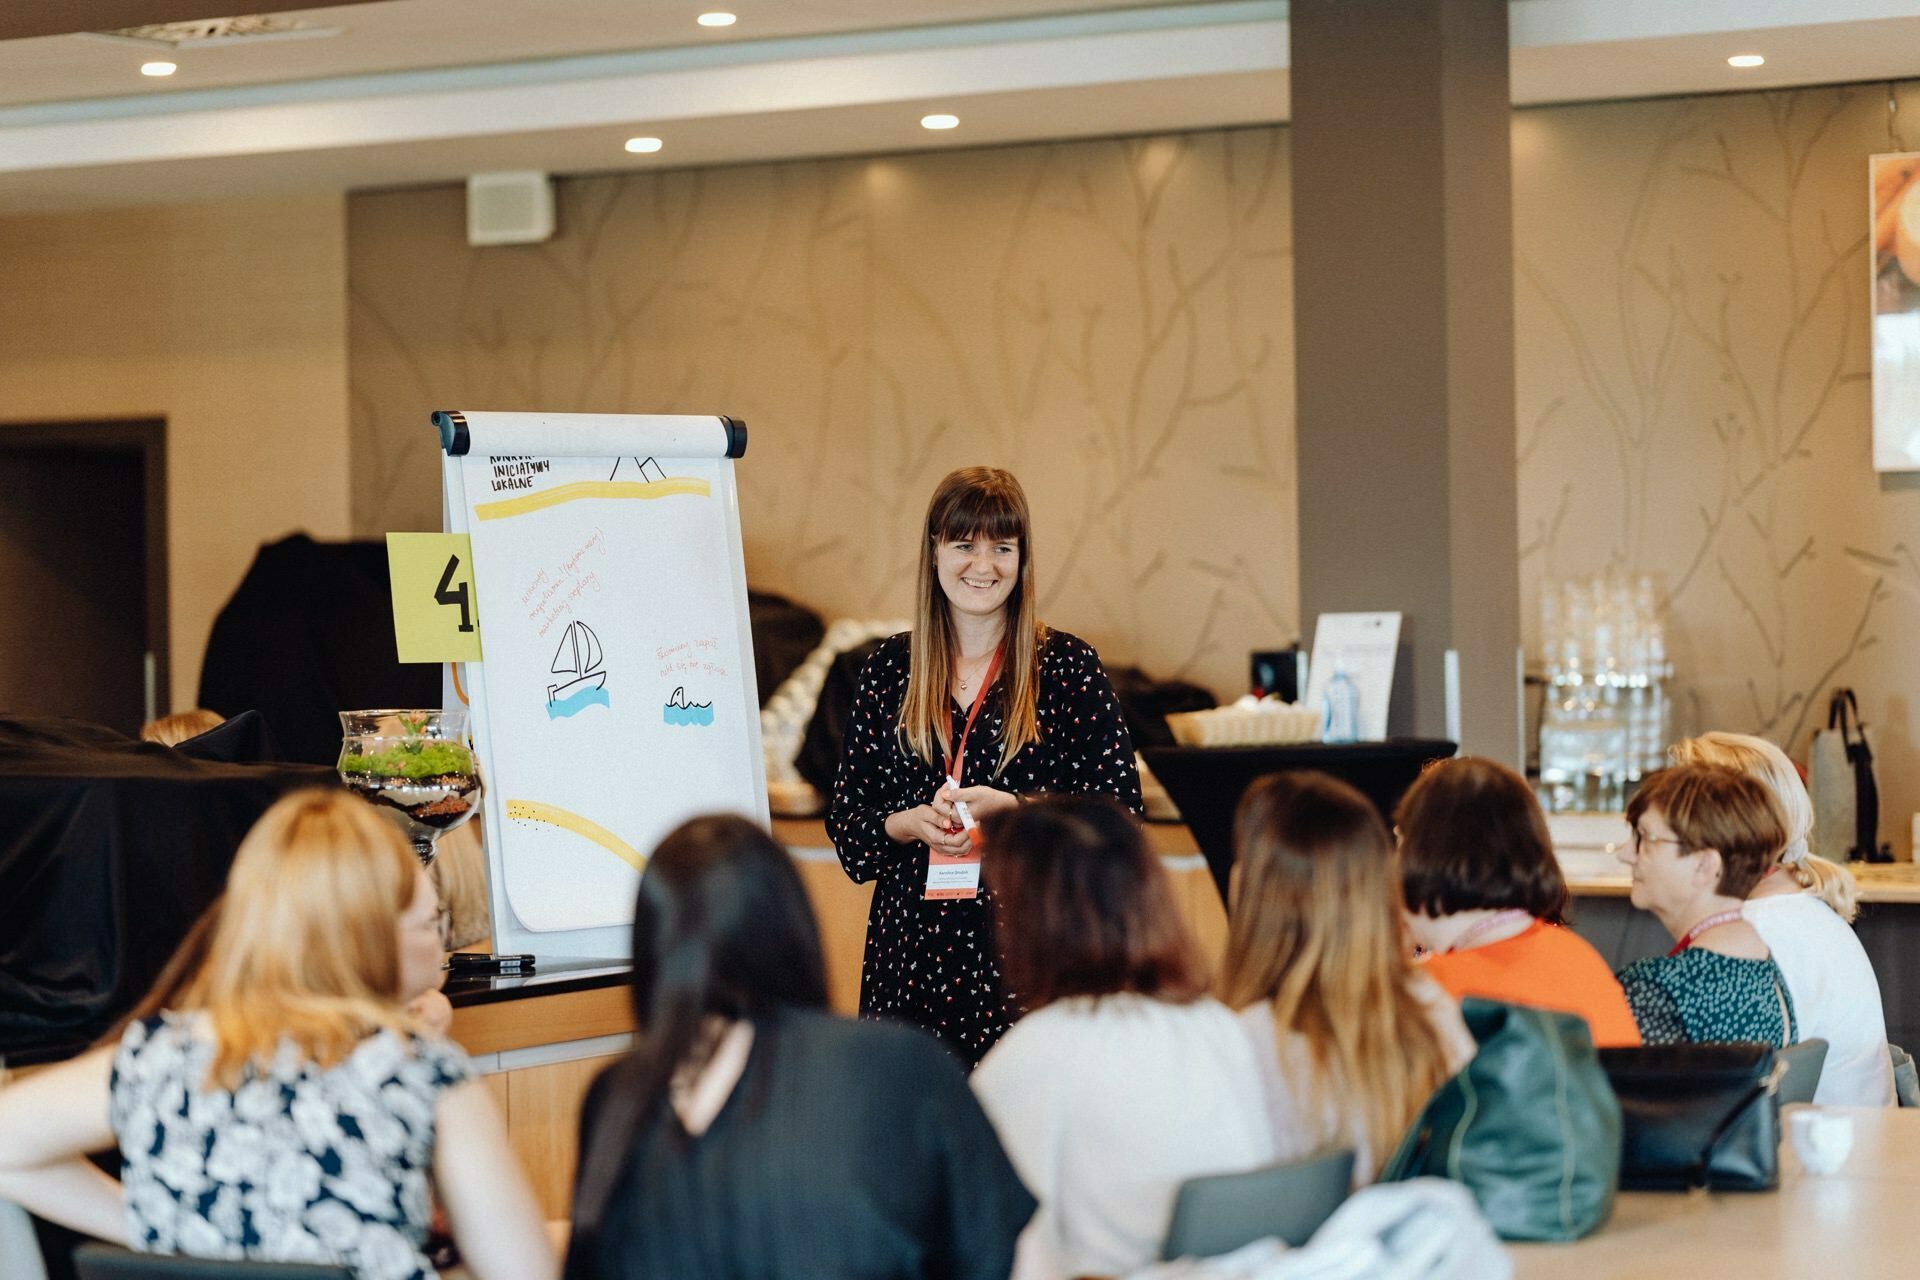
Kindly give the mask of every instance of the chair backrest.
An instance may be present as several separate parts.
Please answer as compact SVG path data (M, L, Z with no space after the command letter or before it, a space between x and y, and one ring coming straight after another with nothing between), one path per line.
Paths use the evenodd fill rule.
M353 1271L343 1266L245 1261L225 1261L139 1253L101 1244L86 1244L75 1250L74 1261L79 1280L354 1280Z
M1796 1043L1778 1051L1777 1060L1786 1066L1786 1074L1777 1086L1776 1095L1780 1105L1812 1102L1822 1073L1829 1046L1827 1040L1815 1038Z
M1304 1244L1350 1194L1354 1160L1352 1150L1342 1150L1243 1173L1208 1176L1189 1180L1179 1188L1161 1258L1215 1257L1264 1238L1277 1237L1295 1248Z
M1916 1069L1915 1061L1909 1053L1900 1046L1889 1044L1889 1053L1892 1064L1897 1102L1900 1107L1920 1107L1920 1070Z

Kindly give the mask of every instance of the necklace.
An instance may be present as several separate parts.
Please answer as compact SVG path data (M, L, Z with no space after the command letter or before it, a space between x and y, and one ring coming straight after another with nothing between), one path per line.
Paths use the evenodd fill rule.
M962 694L968 693L972 680L961 672L961 660L956 659L955 667L957 687ZM991 654L987 660L991 662Z
M1489 932L1520 919L1531 917L1529 912L1515 908L1502 910L1482 919L1463 931L1447 949L1448 953L1469 949L1475 940Z
M1691 947L1696 938L1722 925L1741 920L1743 916L1740 908L1733 908L1712 914L1699 921L1685 932L1667 954L1669 958L1679 955Z

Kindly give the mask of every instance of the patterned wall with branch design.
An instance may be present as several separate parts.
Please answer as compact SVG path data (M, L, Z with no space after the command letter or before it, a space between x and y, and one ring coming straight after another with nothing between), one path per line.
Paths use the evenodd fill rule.
M1540 580L1614 570L1655 574L1671 614L1679 733L1717 727L1763 733L1803 757L1835 684L1855 686L1879 741L1884 837L1904 849L1909 816L1920 804L1912 715L1920 684L1913 639L1920 616L1920 575L1910 548L1920 536L1920 489L1904 477L1877 478L1870 465L1867 156L1906 147L1885 85L1531 110L1515 116L1515 165L1522 566L1530 643Z
M1298 633L1287 133L1283 128L563 181L561 237L537 249L467 249L457 189L356 196L350 209L356 525L363 532L438 526L437 482L424 413L437 406L735 411L754 425L742 483L751 579L831 614L899 614L908 608L915 526L930 486L948 467L985 460L1017 469L1036 500L1046 614L1120 661L1238 693L1247 652ZM1882 751L1883 835L1902 849L1920 788L1913 724L1920 666L1911 661L1920 608L1920 480L1875 477L1869 462L1865 157L1920 144L1920 119L1904 135L1883 85L1523 110L1514 122L1520 513L1525 632L1533 648L1540 581L1613 570L1656 574L1671 611L1679 732L1722 726L1768 734L1802 756L1833 684L1859 688ZM1906 86L1895 105L1920 113Z
M735 413L750 423L750 450L739 472L750 581L836 617L910 613L920 518L935 482L951 468L985 461L1020 474L1035 508L1043 617L1092 641L1107 659L1236 694L1245 687L1248 648L1283 645L1297 637L1286 134L1265 130L567 180L559 184L561 235L543 246L471 250L464 243L460 190L359 195L350 208L352 382L356 463L355 526L365 533L439 527L438 472L425 415L434 407Z

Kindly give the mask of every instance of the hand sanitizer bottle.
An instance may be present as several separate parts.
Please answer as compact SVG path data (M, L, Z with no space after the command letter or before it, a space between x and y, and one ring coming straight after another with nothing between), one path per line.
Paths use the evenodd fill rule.
M1357 687L1345 671L1343 663L1336 659L1335 668L1323 693L1322 722L1322 740L1327 743L1350 743L1358 740L1358 723L1359 697Z

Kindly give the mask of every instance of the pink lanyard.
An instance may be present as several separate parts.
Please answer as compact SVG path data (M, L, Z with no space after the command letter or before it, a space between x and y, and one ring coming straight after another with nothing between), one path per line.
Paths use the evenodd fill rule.
M958 786L960 779L959 770L962 764L966 742L978 714L984 704L987 693L1001 669L1005 651L1004 638L996 651L971 705L963 730L946 762L946 774Z

